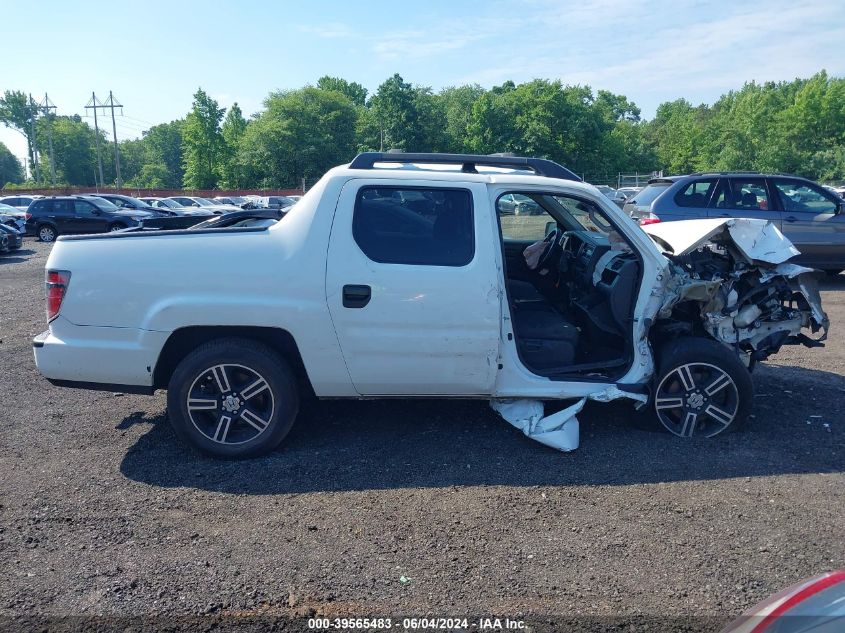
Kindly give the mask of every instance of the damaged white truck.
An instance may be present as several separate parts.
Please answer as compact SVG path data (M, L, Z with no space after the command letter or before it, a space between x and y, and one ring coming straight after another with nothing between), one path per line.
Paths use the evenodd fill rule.
M366 153L328 172L280 221L247 219L219 229L131 231L59 238L47 262L46 286L49 329L33 340L37 368L52 382L62 386L146 393L168 389L168 416L179 437L206 453L230 457L258 455L276 448L291 428L302 396L324 398L453 397L485 399L528 436L565 451L578 447L577 413L587 399L603 402L623 398L650 409L665 429L679 436L716 435L742 424L752 408L751 369L785 344L821 345L829 328L812 272L787 262L797 252L772 224L753 220L700 220L639 227L605 196L557 163L534 158L436 154ZM545 417L543 401L571 401L563 410Z

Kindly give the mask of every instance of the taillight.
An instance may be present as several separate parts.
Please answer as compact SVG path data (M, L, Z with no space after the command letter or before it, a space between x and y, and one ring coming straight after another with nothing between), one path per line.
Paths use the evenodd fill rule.
M46 280L45 289L47 309L47 316L48 322L52 321L58 316L69 282L71 275L70 271L58 271L48 270L46 274Z
M642 218L639 221L639 225L643 226L653 224L660 223L661 221L659 217L653 216L652 217Z
M27 212L26 214L25 212L25 220L29 221L32 217L32 214Z

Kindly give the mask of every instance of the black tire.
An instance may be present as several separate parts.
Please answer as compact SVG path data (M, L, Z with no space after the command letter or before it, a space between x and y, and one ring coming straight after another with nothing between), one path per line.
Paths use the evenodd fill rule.
M47 243L54 242L58 234L58 232L54 226L46 224L43 224L38 226L36 230L36 234L39 240L43 242Z
M688 437L695 435L711 437L740 428L747 420L753 405L753 388L750 373L735 352L718 342L703 338L680 338L664 345L657 354L657 370L650 407L662 427L677 436Z
M168 416L177 436L204 453L220 457L236 458L257 456L274 450L289 432L298 413L299 399L296 379L288 363L268 347L247 339L228 338L212 341L197 348L181 361L171 377L168 388Z
M120 223L115 223L111 225L110 225L108 230L111 232L122 230L128 228L127 225Z

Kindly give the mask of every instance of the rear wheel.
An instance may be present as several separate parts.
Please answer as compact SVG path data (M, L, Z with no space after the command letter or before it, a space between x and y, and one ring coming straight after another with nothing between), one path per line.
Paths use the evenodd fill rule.
M41 225L37 230L37 234L40 241L45 242L52 242L56 239L57 233L56 229L49 225Z
M127 226L121 223L114 223L116 224L112 224L109 228L109 232L113 232L122 230L127 228Z
M275 449L289 431L297 414L299 398L295 378L287 362L266 346L247 339L220 339L201 346L188 355L177 367L171 378L168 389L168 416L178 436L203 452L222 457L245 457L263 454Z
M718 342L700 338L682 338L669 343L661 349L658 358L658 370L652 406L660 424L667 430L675 435L683 437L701 436L710 437L738 428L746 421L752 407L753 389L749 372L733 351Z

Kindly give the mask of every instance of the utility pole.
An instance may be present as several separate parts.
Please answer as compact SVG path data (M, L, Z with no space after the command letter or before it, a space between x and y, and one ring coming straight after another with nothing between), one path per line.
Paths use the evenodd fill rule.
M36 183L41 181L40 172L36 138L35 125L37 110L31 94L29 96L30 108L31 141L32 149L32 158L34 165Z
M49 151L51 174L51 181L54 188L56 185L56 173L53 146L52 123L52 111L56 111L56 106L50 101L46 91L45 93L44 101L39 104L40 111L46 115L48 120L48 135Z
M97 116L97 111L98 107L106 107L97 101L94 91L92 93L92 97L86 105L85 109L93 109L95 126L96 145L99 174L99 182L100 186L104 186L104 181L100 142L100 137ZM96 176L95 178L95 184L96 182Z
M122 187L122 183L120 167L120 161L118 144L116 132L116 128L114 110L115 107L120 107L122 116L122 105L115 102L112 92L110 90L109 99L109 108L110 106L113 125L113 136L115 156L117 186L118 190Z

